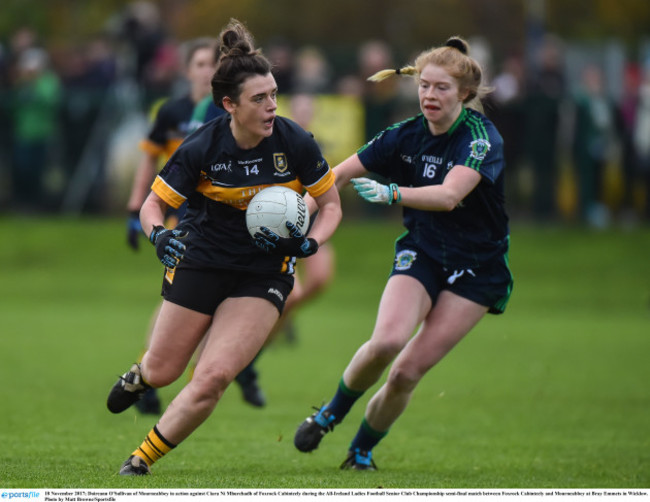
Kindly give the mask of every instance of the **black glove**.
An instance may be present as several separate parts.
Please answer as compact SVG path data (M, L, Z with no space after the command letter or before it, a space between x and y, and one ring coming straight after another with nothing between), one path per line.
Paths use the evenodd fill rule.
M254 241L256 245L268 253L286 256L293 256L302 258L310 256L316 253L318 249L318 243L312 238L306 238L298 228L292 223L287 221L286 225L289 230L290 237L281 237L266 227L261 227L259 232L255 233L254 237Z
M149 238L150 242L155 246L157 255L162 264L169 268L175 268L183 257L186 247L180 240L186 237L187 233L180 230L172 230L166 229L162 226L155 226Z
M131 211L129 217L127 221L127 242L129 246L133 249L137 251L139 248L139 237L142 232L142 228L139 217L139 211Z

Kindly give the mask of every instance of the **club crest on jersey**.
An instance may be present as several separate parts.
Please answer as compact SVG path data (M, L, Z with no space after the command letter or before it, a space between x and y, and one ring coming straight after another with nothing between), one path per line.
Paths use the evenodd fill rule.
M288 166L288 161L287 163L286 155L283 153L275 153L273 154L274 166L277 172L283 173L287 170Z
M410 250L402 250L396 255L395 260L395 270L406 270L410 269L410 268L417 257L417 252Z
M478 139L471 142L470 145L471 150L470 157L480 161L484 160L488 152L491 148L491 144L487 140L483 139Z

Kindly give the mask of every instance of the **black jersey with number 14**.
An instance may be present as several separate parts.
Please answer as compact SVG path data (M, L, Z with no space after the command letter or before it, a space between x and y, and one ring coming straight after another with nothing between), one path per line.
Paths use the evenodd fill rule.
M292 273L294 258L269 255L255 246L245 225L245 211L252 197L264 188L274 185L288 186L301 194L305 189L315 198L326 192L334 183L333 173L312 136L288 118L276 117L272 136L264 139L253 149L238 148L230 128L230 116L223 115L201 127L187 138L170 159L152 185L152 190L172 207L177 207L187 200L189 209L177 228L188 231L187 246L184 260L188 265L265 272L281 272Z

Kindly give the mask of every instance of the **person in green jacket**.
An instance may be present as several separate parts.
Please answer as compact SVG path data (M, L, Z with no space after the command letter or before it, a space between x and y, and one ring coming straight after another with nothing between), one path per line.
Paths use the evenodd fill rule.
M13 149L13 158L11 174L12 182L12 196L14 208L23 210L46 209L46 193L44 182L50 148L56 138L59 108L62 97L60 79L49 67L49 59L47 53L42 48L32 48L25 51L17 61L15 81L11 93L11 106Z

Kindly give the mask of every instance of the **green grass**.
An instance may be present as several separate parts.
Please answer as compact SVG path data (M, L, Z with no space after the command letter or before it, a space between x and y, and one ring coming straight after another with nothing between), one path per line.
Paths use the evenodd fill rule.
M361 417L370 392L313 454L301 454L291 445L295 428L314 406L330 397L349 358L370 333L391 259L393 239L402 231L396 222L345 222L336 235L337 278L324 295L297 313L298 343L292 346L281 339L267 350L258 363L269 406L260 411L242 403L237 387L230 388L208 421L174 451L154 466L154 475L137 480L116 475L120 463L137 447L156 420L131 410L114 416L105 409L105 397L115 380L140 352L153 309L158 305L161 270L147 242L137 254L125 247L123 221L102 219L5 219L0 220L0 377L0 487L9 488L581 488L650 487L650 234L649 230L591 232L583 229L519 227L512 228L511 264L516 284L509 308L503 316L489 316L421 382L408 409L374 453L380 470L371 474L337 470ZM183 384L181 380L160 392L167 403Z

